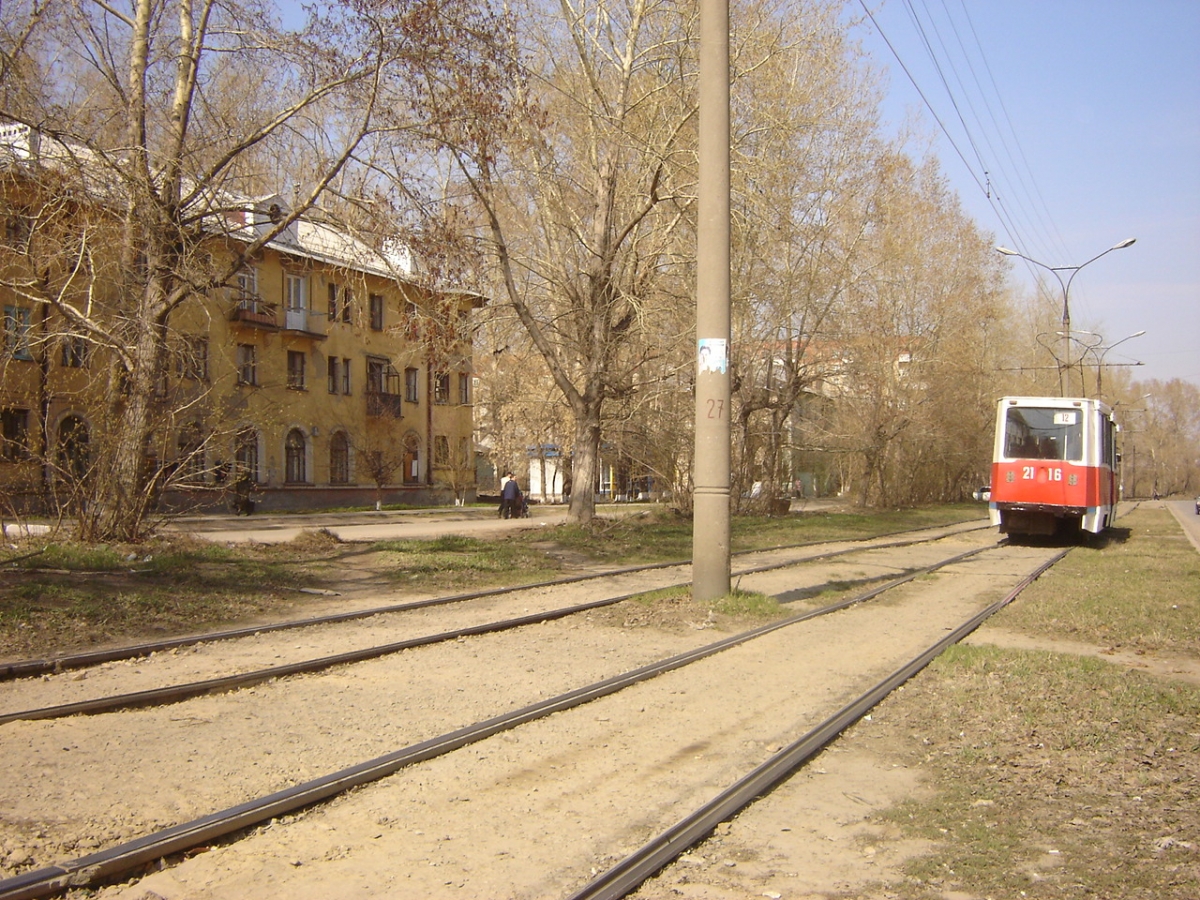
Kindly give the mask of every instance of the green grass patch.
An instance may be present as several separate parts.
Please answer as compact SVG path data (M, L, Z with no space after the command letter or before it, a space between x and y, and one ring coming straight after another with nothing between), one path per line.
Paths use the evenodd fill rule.
M1020 599L992 620L998 626L1030 634L1044 634L1110 646L1120 646L1143 651L1166 652L1200 658L1200 555L1181 532L1175 519L1164 509L1136 509L1120 520L1121 529L1112 538L1076 548L1021 595Z
M730 524L730 539L732 553L840 539L862 539L899 531L982 519L986 512L978 505L961 504L919 509L829 513L795 513L782 517L733 517ZM663 507L651 507L635 514L616 518L597 518L587 525L569 524L514 536L513 541L540 542L552 541L560 546L599 562L635 564L691 559L693 549L692 522Z
M779 618L788 613L776 598L764 594L737 589L711 604L717 613L740 618L761 619L769 620Z
M453 535L430 540L377 541L370 549L382 555L382 563L390 579L411 582L431 582L446 586L472 584L479 586L545 580L561 573L561 566L544 552L521 542L500 542Z

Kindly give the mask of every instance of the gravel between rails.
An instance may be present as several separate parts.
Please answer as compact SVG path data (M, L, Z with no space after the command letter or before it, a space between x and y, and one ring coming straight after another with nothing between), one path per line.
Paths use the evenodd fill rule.
M928 646L960 609L977 608L1034 565L1039 552L1024 550L955 567L973 574L949 592L973 597L938 596L942 575L902 590L914 599L877 605L884 617L869 639L853 635L867 609L837 614L619 695L433 760L313 811L261 830L251 841L213 850L129 888L108 888L102 897L395 896L539 897L559 895L687 805L713 791L852 692L854 681L891 668L901 645ZM11 723L0 730L0 746L12 775L0 789L0 847L6 867L49 864L278 789L494 714L713 640L701 621L672 629L633 626L595 615L401 654L388 659L166 708L52 722ZM229 877L206 871L198 883L188 871L245 853L267 881L254 885L240 863ZM310 831L315 822L348 808L347 822ZM995 541L986 533L952 539L963 547ZM363 874L350 878L344 868L325 866L346 859ZM450 865L456 875L438 883L432 872ZM275 840L295 849L279 856ZM746 578L776 580L778 572ZM854 570L871 568L856 556ZM356 840L341 841L339 827Z

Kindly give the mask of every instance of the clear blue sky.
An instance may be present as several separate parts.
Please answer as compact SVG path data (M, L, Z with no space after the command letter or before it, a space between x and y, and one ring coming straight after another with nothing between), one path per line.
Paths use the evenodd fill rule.
M1106 347L1143 328L1146 335L1128 340L1107 354L1106 362L1145 362L1131 371L1136 379L1184 379L1200 385L1200 0L867 0L879 30L868 21L856 32L877 66L888 69L885 115L894 125L919 110L926 133L937 131L934 149L967 211L1002 244L1052 266L1078 266L1129 236L1138 242L1085 266L1074 280L1069 295L1072 328L1102 333ZM1014 258L1013 278L1031 293L1037 269ZM894 48L954 142L945 136L879 32ZM865 16L859 1L849 0L848 14ZM932 46L942 72L933 65L926 44ZM953 103L942 82L952 85Z

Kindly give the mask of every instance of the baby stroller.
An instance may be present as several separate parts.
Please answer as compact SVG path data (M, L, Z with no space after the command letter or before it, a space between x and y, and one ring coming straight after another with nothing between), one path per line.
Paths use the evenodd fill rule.
M513 513L513 517L518 518L527 518L530 516L529 509L529 504L526 495L522 491L516 500L515 509Z

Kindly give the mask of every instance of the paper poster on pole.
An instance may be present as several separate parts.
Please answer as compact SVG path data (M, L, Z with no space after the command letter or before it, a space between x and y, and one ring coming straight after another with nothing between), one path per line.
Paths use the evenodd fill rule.
M720 374L725 374L727 367L727 341L723 339L698 339L698 373L708 372Z

